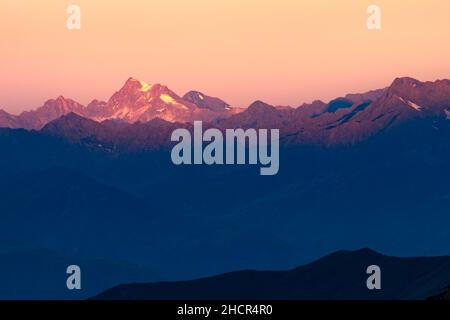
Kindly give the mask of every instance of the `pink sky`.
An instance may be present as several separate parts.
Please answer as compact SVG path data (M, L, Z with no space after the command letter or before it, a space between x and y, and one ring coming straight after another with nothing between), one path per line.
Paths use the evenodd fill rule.
M0 108L15 113L40 106L47 99L63 95L85 104L95 98L106 100L131 76L150 83L164 83L180 95L192 89L222 98L236 107L247 106L257 98L271 103L296 106L315 99L327 100L346 93L363 91L386 86L397 76L411 76L424 81L450 77L450 0L444 0L374 1L356 0L129 0L125 1L91 0L56 1L2 0L0 4L1 21L0 80ZM382 10L382 30L370 32L366 27L366 9L371 4L378 4ZM81 6L81 31L69 31L66 27L66 9L71 3Z

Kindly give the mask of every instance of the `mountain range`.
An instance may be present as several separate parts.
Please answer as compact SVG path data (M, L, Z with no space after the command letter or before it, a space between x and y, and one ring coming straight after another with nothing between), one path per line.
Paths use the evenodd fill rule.
M161 87L147 85L132 79L107 102L84 107L61 98L47 105L44 112L57 118L50 120L36 111L17 117L6 115L3 119L35 119L35 128L0 128L0 248L9 243L25 244L28 251L12 248L5 254L0 253L0 266L5 266L0 296L28 297L77 298L83 296L52 285L47 292L38 290L29 277L16 277L14 283L4 279L15 270L23 270L23 262L29 255L41 267L26 271L45 282L65 286L62 280L44 270L56 260L65 277L63 264L85 263L92 278L103 279L97 285L88 284L89 297L121 283L190 280L240 270L288 270L338 250L368 247L391 256L439 256L449 254L450 194L448 164L450 160L449 81L420 82L410 78L397 78L388 88L336 98L327 103L318 101L295 108L274 106L258 101L247 108L236 111L221 100L194 92L174 99L194 112L178 113L178 104L172 104L171 114L194 116L188 120L153 117L152 110L158 106L146 102L146 94L158 97ZM205 120L204 127L279 128L281 133L280 170L276 176L261 177L252 165L226 166L174 166L168 147L172 130L181 126L190 130L197 114L215 116ZM142 119L134 121L133 115L110 116L127 106L129 110L142 106ZM104 278L100 273L98 259L106 261Z
M309 264L286 271L260 271L250 270L234 272L211 277L188 281L123 284L112 288L99 295L93 299L120 300L261 300L363 300L380 299L385 300L424 299L434 295L442 290L450 281L450 257L402 258L386 256L369 249L363 249L355 251L339 251L326 256ZM367 275L366 270L369 265L376 265L380 267L381 273L381 290L369 290L366 285Z
M450 119L450 80L438 80L434 82L422 82L408 77L395 79L389 87L360 94L351 94L334 99L328 103L317 101L294 108L272 106L261 101L256 101L246 108L232 108L221 99L208 96L197 91L191 91L181 97L165 86L158 84L151 85L132 78L106 102L94 101L85 107L72 100L61 97L47 101L41 108L15 116L0 110L0 127L34 129L76 140L89 137L103 144L111 145L116 147L136 139L133 145L138 148L146 148L169 144L170 134L174 127L185 126L189 128L194 120L202 120L209 126L220 128L279 128L282 141L286 144L315 144L328 145L357 143L407 121L415 119L434 118Z

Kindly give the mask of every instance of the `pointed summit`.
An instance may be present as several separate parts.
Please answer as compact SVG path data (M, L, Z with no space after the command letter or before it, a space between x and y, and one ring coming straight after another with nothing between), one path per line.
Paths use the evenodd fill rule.
M449 106L450 88L450 82L445 80L440 80L432 82L422 82L410 77L404 77L402 78L396 78L387 91L387 98L400 100L416 110L422 109L426 109L435 114L442 114L444 109Z
M139 80L133 77L129 77L126 82L125 84L129 83L138 82L139 82Z
M133 94L136 96L145 95L154 95L158 93L170 91L170 89L166 86L158 83L154 84L150 84L144 81L136 79L137 78L130 77L124 84L119 91L117 91L115 95L119 93L120 94L124 94L128 95Z
M392 93L397 94L410 93L422 84L421 82L413 78L409 77L400 77L402 78L397 78L394 80L389 88L389 92Z
M63 137L71 141L79 140L79 139L95 135L99 130L100 124L90 119L85 118L75 113L71 112L57 119L52 121L47 124L42 128L42 132L52 135Z
M183 96L183 100L187 101L196 105L197 107L202 108L209 109L213 111L222 111L230 109L230 105L224 101L218 98L206 95L201 92L197 91L190 91Z
M127 79L127 80L119 91L126 90L139 90L142 86L140 81L132 77L131 77Z
M411 77L396 77L391 85L392 86L396 86L407 85L412 86L416 85L420 83L420 81L415 79Z
M247 108L247 109L249 113L257 113L272 112L272 113L277 111L277 109L271 105L259 100L258 100L254 102Z

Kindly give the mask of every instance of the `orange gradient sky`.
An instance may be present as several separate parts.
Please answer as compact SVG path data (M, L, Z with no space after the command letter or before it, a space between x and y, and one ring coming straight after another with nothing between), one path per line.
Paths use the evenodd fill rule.
M61 1L57 0L1 0L0 5L1 22L0 79L0 107L14 113L42 105L45 100L63 95L85 104L95 98L106 100L131 76L150 83L164 83L180 95L193 88L207 94L220 97L235 106L246 106L258 98L272 104L296 105L316 99L327 100L346 93L363 91L386 86L397 76L412 76L424 81L450 77L450 0L307 0L94 0ZM366 27L366 10L369 4L378 4L382 10L382 31L369 31ZM74 3L81 7L82 26L80 31L71 31L66 28L66 7Z

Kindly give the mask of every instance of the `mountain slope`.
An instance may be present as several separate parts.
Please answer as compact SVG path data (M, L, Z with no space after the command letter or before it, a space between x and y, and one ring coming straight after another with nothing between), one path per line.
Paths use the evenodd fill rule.
M208 96L200 92L196 91L190 91L184 95L183 98L186 101L190 102L194 104L200 108L204 108L209 109L213 111L223 111L228 110L230 109L230 105L219 98L213 97Z
M418 258L397 258L382 255L368 249L356 251L339 251L307 265L288 271L243 271L190 281L121 285L111 289L99 295L94 299L138 299L161 300L165 299L174 300L213 300L222 299L226 300L293 299L420 299L440 290L450 280L450 257ZM368 290L366 284L367 277L366 270L369 265L378 265L381 269L381 282L382 290Z
M30 130L34 129L35 130L41 129L44 125L60 117L72 112L79 114L83 114L84 108L82 105L73 100L65 98L61 96L59 98L46 101L44 105L32 111L26 111L17 116L9 114L2 110L0 110L0 127L15 128L22 128Z
M159 118L156 118L146 122L138 122L130 124L113 120L106 120L100 123L81 116L71 113L47 124L41 131L44 134L62 138L73 143L78 143L96 149L108 152L133 151L153 150L161 148L166 148L172 144L170 137L173 131L178 128L185 128L192 129L192 125L168 122Z

